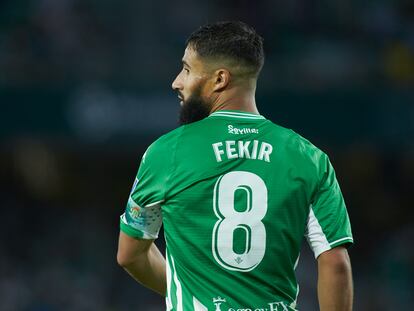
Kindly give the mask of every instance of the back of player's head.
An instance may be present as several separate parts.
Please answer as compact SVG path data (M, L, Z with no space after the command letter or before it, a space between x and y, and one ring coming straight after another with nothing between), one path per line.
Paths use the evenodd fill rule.
M229 61L239 67L243 67L243 73L250 76L258 76L264 63L263 39L251 26L239 21L224 21L205 25L193 32L186 41L186 45L194 50L202 58L218 62L223 61Z

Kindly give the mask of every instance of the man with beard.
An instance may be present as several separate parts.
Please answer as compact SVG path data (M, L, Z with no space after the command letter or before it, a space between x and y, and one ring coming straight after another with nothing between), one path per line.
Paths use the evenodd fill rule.
M318 296L321 310L351 310L353 293L350 263L346 247L353 242L349 220L343 198L332 167L327 156L308 141L292 131L278 126L259 114L255 101L256 82L264 61L263 40L252 28L242 22L221 22L204 26L194 32L187 41L181 70L172 85L181 101L180 127L156 140L144 154L125 212L121 217L119 244L117 259L119 264L139 282L166 297L167 310L188 311L223 310L296 310L298 289L294 271L298 261L302 238L306 237L318 263ZM157 237L162 223L164 227L167 250L165 260L153 242Z

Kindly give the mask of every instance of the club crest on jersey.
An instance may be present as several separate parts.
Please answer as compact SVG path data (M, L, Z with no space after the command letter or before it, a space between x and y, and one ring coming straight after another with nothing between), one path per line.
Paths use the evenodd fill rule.
M221 311L221 307L220 309L221 304L226 302L226 299L222 298L219 296L217 297L212 299L214 304L216 308L215 311Z
M130 214L131 218L136 219L138 219L140 215L140 208L138 207L134 207L130 209Z
M141 207L135 203L131 196L128 201L127 207L128 213L131 218L136 221L137 220L143 216L144 210L141 210Z

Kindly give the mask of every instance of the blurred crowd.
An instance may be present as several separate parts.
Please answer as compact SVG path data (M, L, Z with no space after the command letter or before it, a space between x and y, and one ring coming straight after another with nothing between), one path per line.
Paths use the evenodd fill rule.
M153 311L162 310L163 300L136 284L116 263L117 240L120 215L124 208L125 198L130 188L129 179L136 169L130 170L124 166L125 157L132 166L135 160L127 156L114 156L107 152L98 157L94 154L75 153L60 149L52 149L41 143L27 142L10 149L12 153L2 152L0 190L0 216L3 220L0 229L0 311L67 311L146 310ZM159 242L163 248L163 242L161 238Z
M58 87L91 81L127 85L139 88L156 88L165 87L158 82L172 80L171 72L178 69L185 39L192 30L204 23L224 19L240 19L253 24L264 37L268 59L261 84L263 88L314 89L331 87L383 85L388 84L404 87L414 85L414 5L412 0L380 0L360 1L352 0L318 1L296 0L292 1L270 0L250 1L246 0L210 1L140 1L44 0L32 1L0 1L0 84L7 86L41 86L45 84Z
M414 240L414 98L414 4L413 0L321 1L298 0L154 1L33 0L29 1L0 1L0 103L3 112L0 116L0 244L0 311L89 311L164 310L163 299L136 284L116 263L118 223L142 153L155 136L175 126L175 109L170 97L164 95L180 65L185 39L192 30L204 23L228 19L239 19L254 25L265 38L266 62L259 84L260 110L272 120L298 131L328 153L335 167L348 207L356 243L350 251L355 281L355 310L373 311L406 310L413 304ZM297 272L301 290L299 297L300 310L317 310L316 289L316 264L305 244ZM128 137L128 144L120 144L120 137ZM77 140L68 134L70 130L77 133ZM157 243L163 248L164 243L161 237Z

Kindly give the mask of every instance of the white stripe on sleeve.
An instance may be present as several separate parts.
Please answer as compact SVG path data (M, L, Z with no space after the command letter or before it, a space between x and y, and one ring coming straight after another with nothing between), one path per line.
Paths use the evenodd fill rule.
M305 235L309 245L314 253L315 258L325 251L329 250L332 248L325 235L314 213L311 204L310 208L307 225Z

